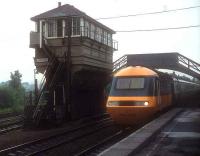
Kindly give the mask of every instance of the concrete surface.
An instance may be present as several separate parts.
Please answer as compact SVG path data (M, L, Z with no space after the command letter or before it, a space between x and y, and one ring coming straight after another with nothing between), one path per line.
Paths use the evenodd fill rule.
M172 120L175 115L176 115L183 110L179 108L175 108L162 115L158 118L145 125L145 126L141 128L124 139L117 143L112 146L98 155L103 156L123 156L136 154L139 150L143 148L145 144L149 142L153 136L155 136L168 122Z
M139 152L135 155L138 156L200 156L200 108L187 108L171 122L167 125L164 128L150 143Z

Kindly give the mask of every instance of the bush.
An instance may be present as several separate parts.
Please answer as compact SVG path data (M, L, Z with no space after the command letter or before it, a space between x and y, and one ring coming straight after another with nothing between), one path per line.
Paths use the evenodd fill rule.
M9 89L11 88L5 87L0 87L0 108L7 108L12 106L13 104L13 100L12 97L13 99L13 94L11 90Z
M11 87L7 86L0 86L0 109L3 109L10 108L14 111L22 110L24 105L24 95L25 91L24 88L20 87L22 88L15 89Z

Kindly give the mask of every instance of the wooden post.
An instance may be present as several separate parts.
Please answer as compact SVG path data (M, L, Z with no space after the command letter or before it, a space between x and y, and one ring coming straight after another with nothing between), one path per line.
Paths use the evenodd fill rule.
M37 105L38 93L38 86L37 79L35 79L35 94L34 101L35 105Z
M67 20L68 35L67 50L65 53L65 65L66 69L65 76L65 81L64 85L65 83L66 99L65 97L66 101L66 118L68 121L71 117L71 42L72 26L72 17L68 17Z

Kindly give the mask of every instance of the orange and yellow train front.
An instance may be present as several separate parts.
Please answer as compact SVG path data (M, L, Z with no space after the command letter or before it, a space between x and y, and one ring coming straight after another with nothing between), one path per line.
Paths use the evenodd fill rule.
M136 67L128 67L121 70L114 75L110 92L107 102L107 110L116 123L123 125L132 125L137 124L145 120L154 114L159 108L157 105L159 101L158 94L158 85L155 81L159 78L158 77L157 73L147 68L138 66Z

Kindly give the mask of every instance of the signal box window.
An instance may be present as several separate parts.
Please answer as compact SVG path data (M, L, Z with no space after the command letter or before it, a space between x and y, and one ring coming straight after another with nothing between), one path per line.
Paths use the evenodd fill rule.
M63 22L60 18L58 21L57 19L57 37L62 37L63 35Z
M92 23L90 29L91 27L90 34L91 39L95 39L95 27Z
M112 46L112 35L110 34L109 33L107 37L108 39L108 46Z
M48 37L62 37L63 34L62 30L63 32L62 25L62 20L48 20L47 23L48 33Z
M76 17L72 18L72 36L80 35L80 18L79 17Z
M48 20L48 37L56 37L57 36L56 32L57 28L56 25L56 21L54 20Z

